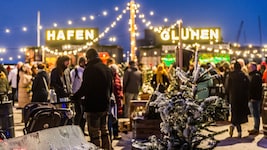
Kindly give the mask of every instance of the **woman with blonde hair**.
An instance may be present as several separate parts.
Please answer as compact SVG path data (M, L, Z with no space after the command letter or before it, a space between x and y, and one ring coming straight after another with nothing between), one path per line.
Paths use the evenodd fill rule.
M153 90L157 90L158 87L158 91L162 93L166 93L165 92L167 89L170 83L167 72L165 69L163 64L160 64L160 66L159 64L155 73L152 78L151 82L151 86L155 89Z
M19 72L19 77L20 77L18 85L18 108L22 108L27 104L31 102L31 95L32 79L32 75L31 68L28 64L24 64Z
M9 90L9 85L6 75L4 71L0 71L0 94L7 94Z

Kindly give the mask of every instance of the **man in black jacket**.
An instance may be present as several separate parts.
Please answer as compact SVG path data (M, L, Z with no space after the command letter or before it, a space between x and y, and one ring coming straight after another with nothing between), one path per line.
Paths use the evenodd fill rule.
M82 84L78 91L70 98L73 100L77 100L81 98L79 97L85 96L85 110L88 127L89 135L92 143L106 150L112 149L107 123L107 118L108 114L110 97L112 92L113 81L112 72L110 68L103 64L98 55L98 52L94 49L89 49L86 53L87 62L88 62L86 67L84 71Z
M260 108L262 97L262 81L261 74L258 70L257 72L257 65L255 62L251 62L250 64L249 62L249 77L250 81L249 88L249 93L250 97L249 102L249 108L254 120L254 127L252 130L248 130L248 131L250 135L254 135L259 133L260 119Z

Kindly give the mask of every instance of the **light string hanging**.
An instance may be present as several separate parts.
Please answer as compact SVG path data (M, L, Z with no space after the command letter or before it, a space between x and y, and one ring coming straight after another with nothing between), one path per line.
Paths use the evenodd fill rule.
M105 35L109 32L112 27L113 29L122 18L125 13L127 13L127 8L126 8L121 11L121 13L117 16L116 20L111 23L109 27L106 27L104 31L101 33L100 33L98 37L91 42L81 46L71 51L58 52L57 48L53 50L48 48L49 47L41 46L41 50L56 55L63 55L72 54L76 54L81 51L88 48L89 47L95 42L99 41L100 39L105 37ZM0 32L3 31L8 34L13 33L13 31L18 31L16 30L20 29L24 32L28 32L29 31L27 26L23 26L22 28L18 27L10 28L0 28ZM6 49L19 49L17 48L0 48L0 55L6 52ZM20 52L23 53L25 53L27 49L28 48L20 48ZM96 19L95 15L90 15L89 18L90 20L94 20ZM120 10L119 7L116 6L114 9L116 12ZM73 22L72 20L68 20L67 24L71 25ZM102 13L104 17L105 16L107 15L107 11L103 11ZM58 27L58 23L54 22L53 25L53 27ZM82 21L86 21L87 19L87 18L83 16L81 19ZM7 58L9 59L7 60L12 60L15 58L12 56ZM5 59L2 57L0 57L0 62L3 62ZM22 59L22 56L20 55L17 56L18 59ZM36 27L34 26L30 26L29 29L33 29ZM41 29L43 29L43 25L42 25L38 27ZM114 40L114 37L112 37L112 40ZM99 18L99 15L98 16Z
M122 10L120 14L116 17L116 19L112 21L112 22L109 26L104 29L104 31L100 33L98 37L92 40L92 42L89 42L85 44L87 45L83 45L78 48L76 48L72 50L62 52L58 52L58 50L57 49L53 50L48 48L49 47L42 47L42 50L44 50L49 53L56 55L61 55L74 54L74 55L81 51L82 51L89 48L89 47L93 45L93 43L98 42L98 41L106 36L106 34L108 34L112 28L116 27L116 25L117 25L119 21L121 21L124 15L125 14L126 14L128 9L129 9L127 6L126 8Z
M183 44L183 48L187 49L192 50L192 48L196 47L196 44L199 46L200 50L208 52L217 53L226 54L243 57L246 58L250 57L251 58L262 58L262 55L258 49L255 48L254 49L252 44L249 44L247 48L241 50L240 48L240 44L236 43L230 43L224 44L226 43L220 44L216 44L216 45L212 42L209 44L204 44L200 45L199 43L194 44ZM138 18L143 25L152 31L153 31L156 33L160 33L164 30L166 30L168 31L174 28L178 25L178 21L177 21L169 26L167 27L161 26L157 27L152 24L150 20L147 19L145 14L143 13L138 9L138 11L136 11L138 15ZM267 52L267 45L266 45L260 50L263 51L265 53ZM265 58L266 56L267 58L267 54L265 54ZM155 12L151 13L154 14L154 13ZM164 19L167 20L167 18ZM175 43L174 40L173 43ZM143 55L146 56L146 54Z
M204 45L200 45L200 48L204 50L216 53L229 53L230 55L234 55L239 56L255 58L256 57L262 57L262 54L259 54L259 50L250 48L254 46L250 45L249 45L247 50L239 50L240 44L236 43L230 44L232 43L229 44L234 46L233 47L224 49L222 48L214 48L214 44L210 44L210 46ZM109 33L110 29L115 27L117 23L121 20L123 15L129 10L129 6L126 7L126 8L122 10L122 13L118 15L116 20L111 23L109 27L106 27L104 31L100 33L98 37L93 40L93 41L71 51L58 52L58 50L52 50L47 47L42 46L41 48L47 52L57 55L72 54L76 54L76 53L88 48L89 47L94 43L92 42L96 42L103 38ZM177 21L168 27L167 28L162 26L158 27L152 25L151 21L148 20L144 14L140 12L140 4L136 4L136 14L138 14L138 17L135 17L140 19L144 26L145 25L149 29L155 32L160 33L163 29L165 30L169 30L173 28L177 25ZM28 32L30 28L31 29L35 27L31 26L21 26L23 27L5 28L0 28L0 31L3 31L8 34L13 33L14 30L20 30L24 32ZM185 48L191 48L195 46L188 44L190 45L183 44L184 49ZM265 44L264 47L260 50L266 53L267 51L267 47ZM90 15L88 19L92 20L96 19L95 15ZM79 20L86 21L87 17L82 16ZM72 24L74 22L71 20L67 20L68 24ZM54 27L58 27L59 24L54 22L53 25ZM154 11L150 11L150 15L154 15ZM103 11L103 16L107 14L106 11ZM115 11L117 11L120 9L117 7L115 7ZM136 24L135 27L136 31L138 30L138 28ZM139 35L139 32L136 32L136 37L137 36ZM164 18L165 22L169 20L166 18ZM4 51L0 51L0 54L5 52ZM0 58L0 62L2 59L2 62L4 58ZM21 58L20 54L17 58ZM267 56L267 53L263 55ZM0 48L1 49L7 49L5 48ZM10 57L9 59L14 59Z

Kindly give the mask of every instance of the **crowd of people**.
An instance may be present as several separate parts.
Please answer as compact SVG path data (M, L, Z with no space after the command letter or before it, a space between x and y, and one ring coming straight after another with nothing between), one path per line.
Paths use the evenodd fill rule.
M99 57L98 52L94 49L89 49L86 53L86 57L79 57L78 64L75 68L70 68L70 58L67 56L59 56L55 64L55 67L49 70L44 63L39 63L32 65L20 62L11 70L9 72L1 64L0 76L0 80L4 82L0 82L0 93L7 94L10 90L12 94L10 98L14 103L18 102L17 109L22 109L28 104L32 102L49 102L49 97L50 89L54 90L56 94L56 101L63 101L67 99L71 100L74 104L75 110L75 115L73 121L74 125L79 125L84 133L86 121L90 138L90 141L96 145L105 149L111 149L111 139L120 139L118 128L118 121L117 117L129 117L128 111L129 111L130 100L137 99L138 93L142 85L142 75L137 66L136 62L132 61L129 64L122 72L113 58L109 58L105 65Z
M222 62L217 64L209 63L200 65L200 74L203 74L197 83L197 89L195 95L196 100L200 99L204 99L210 96L215 95L221 97L225 100L226 104L230 106L230 120L231 124L229 128L229 134L232 138L234 129L236 128L238 133L238 137L241 138L242 136L242 131L241 124L248 122L248 116L250 115L253 117L254 123L253 129L249 130L248 131L250 135L255 135L259 134L260 121L261 107L263 99L263 86L266 81L267 70L266 69L266 63L258 64L255 62L251 62L245 63L244 59L238 58L240 59L235 59L229 63L230 62ZM195 76L193 71L194 65L190 65L188 72L187 71L188 76ZM226 116L225 120L228 120L228 116Z
M111 139L120 139L118 128L118 117L130 117L130 101L138 99L139 94L144 82L144 70L141 65L134 61L130 61L126 67L124 68L117 64L113 58L109 58L106 65L99 58L97 50L93 49L89 49L86 53L86 57L80 57L76 67L70 69L70 58L67 56L59 56L53 69L49 70L46 64L42 63L31 65L20 62L11 70L7 69L0 65L0 93L7 93L12 90L10 99L14 102L18 101L18 108L24 108L29 102L48 102L50 89L54 90L57 96L57 101L63 101L68 98L74 103L75 111L74 124L79 125L84 133L86 121L88 128L88 132L92 143L105 149L111 149ZM251 134L259 134L261 105L263 100L262 93L263 89L262 84L267 82L267 73L266 64L259 65L254 62L250 62L246 65L243 59L238 59L230 63L224 62L217 64L210 63L200 65L200 73L207 72L201 77L202 81L197 83L197 88L195 96L195 100L204 99L213 95L217 95L224 98L231 107L231 117L230 136L232 136L235 126L237 129L238 137L242 137L241 132L241 124L248 122L248 115L251 114L254 119L254 128L248 132ZM154 68L152 77L148 80L152 88L162 93L166 93L172 80L177 80L172 77L172 67L167 67L163 64L159 64ZM189 78L194 76L194 65L190 64L187 74Z

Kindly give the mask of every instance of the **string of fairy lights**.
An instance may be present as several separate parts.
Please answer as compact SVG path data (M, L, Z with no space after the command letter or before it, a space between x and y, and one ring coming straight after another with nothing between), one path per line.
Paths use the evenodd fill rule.
M53 50L48 48L49 47L42 47L42 50L44 50L49 53L56 55L65 55L70 54L68 55L72 54L76 55L77 53L89 48L89 47L93 45L93 43L98 42L98 41L106 36L106 34L108 34L112 28L115 28L119 21L120 22L122 20L123 16L127 13L128 7L124 9L121 12L116 18L109 26L105 28L103 32L100 33L98 37L92 40L92 42L85 43L87 44L71 50L60 52L59 53L57 49ZM111 41L115 41L116 39L115 37L111 37L110 39ZM72 47L69 45L64 45L67 47ZM118 9L117 6L116 8ZM104 14L106 14L105 12Z
M219 53L227 53L233 55L253 58L257 57L261 58L263 53L267 57L266 51L267 53L267 45L264 45L261 50L256 49L250 43L246 50L240 50L240 44L236 43L228 43L232 46L224 46L228 44L223 44L211 43L208 45L201 45L197 43L195 44L183 44L183 48L187 49L191 49L198 46L199 50L202 50L210 52ZM79 46L72 49L70 45L64 45L67 50L62 52L56 49L51 49L45 46L41 46L42 51L45 51L51 54L56 55L68 55L72 54L76 55L77 53L89 48L95 43L102 39L106 37L111 30L117 26L117 25L129 11L130 7L130 3L127 3L127 6L123 9L121 11L113 21L106 27L104 29L96 38L89 42L84 45ZM160 33L164 30L170 30L177 27L177 26L181 20L177 20L172 24L167 27L163 26L156 26L148 19L147 19L145 14L140 11L141 6L139 3L135 3L135 9L136 14L135 18L139 21L147 28L156 33ZM79 20L84 21L90 20L93 21L99 16L89 15L89 17L82 16ZM135 35L136 37L140 36L140 32L138 32L139 28L135 23ZM12 28L5 28L3 31L7 34L13 32ZM19 29L24 32L28 32L29 31L27 26L23 26ZM113 36L108 38L110 42L116 42L116 37ZM0 55L6 52L8 48L0 48ZM101 16L108 16L108 11L103 11ZM73 25L73 20L67 20L67 25ZM156 13L154 11L150 11L148 16L152 16ZM162 18L165 23L169 22L169 18ZM60 25L54 21L53 27L57 27ZM25 54L26 48L21 48L20 51ZM116 13L120 10L117 6L114 9ZM16 58L20 59L23 57L19 54ZM4 57L0 57L0 61L4 61ZM13 57L9 57L8 59L13 61ZM39 26L40 31L44 26ZM132 24L129 18L129 26ZM123 53L123 57L127 56ZM175 41L172 42L175 44Z
M231 55L241 56L245 58L250 57L250 58L254 58L256 57L261 58L263 57L261 52L263 52L264 56L267 57L267 54L265 54L267 51L267 45L264 45L262 49L260 50L254 48L252 44L250 44L245 48L247 49L240 50L240 44L236 43L230 44L232 45L231 47L229 42L229 44L216 44L216 47L215 45L212 41L209 45L205 44L201 45L199 43L193 44L183 44L183 48L185 49L189 49L190 50L195 49L196 46L198 46L199 50L201 50L209 52L226 54L227 53ZM177 20L176 22L172 24L168 27L163 27L161 26L157 27L152 25L151 21L147 19L144 13L140 13L140 11L136 11L138 15L138 18L142 20L141 21L145 27L146 26L149 29L157 33L161 33L163 30L167 30L168 31L177 27L181 20ZM168 22L168 18L164 18L164 22ZM155 13L152 11L151 10L150 15L152 15ZM146 53L144 53L143 56L146 56ZM165 53L169 53L167 51L166 49ZM154 54L157 55L156 51ZM175 43L175 41L171 41L174 43Z

